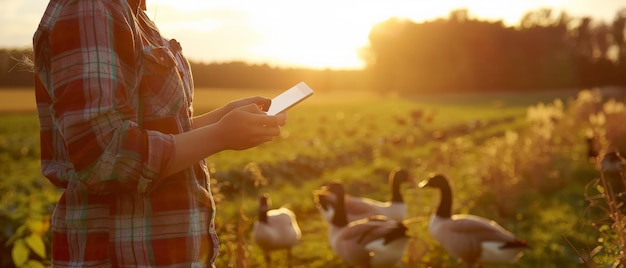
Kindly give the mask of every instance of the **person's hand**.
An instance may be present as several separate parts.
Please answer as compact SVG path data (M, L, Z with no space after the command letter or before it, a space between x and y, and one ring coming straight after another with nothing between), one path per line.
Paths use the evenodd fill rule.
M233 109L227 113L218 121L217 126L219 133L220 141L225 149L241 150L257 146L263 143L270 141L280 134L280 127L286 124L286 113L281 113L277 115L273 116L266 115L260 108L257 101L265 98L257 99L260 97L253 97L232 102L239 104L248 102L246 104Z
M193 118L193 127L194 129L214 124L221 120L225 115L234 110L241 107L253 104L259 107L263 111L267 111L271 103L271 99L266 98L264 97L256 96L254 97L249 97L236 100L230 102L210 112Z
M224 115L235 109L241 107L251 104L255 104L263 111L267 111L271 104L271 99L259 96L256 96L252 97L248 97L232 101L225 106L225 111Z

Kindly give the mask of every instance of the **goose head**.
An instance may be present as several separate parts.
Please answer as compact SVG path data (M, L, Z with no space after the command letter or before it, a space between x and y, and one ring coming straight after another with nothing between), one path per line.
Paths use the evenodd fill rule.
M449 188L449 184L447 179L444 175L440 174L431 174L431 176L427 179L422 181L417 185L421 188L429 187L441 189L444 188Z
M427 188L425 187L435 188L439 189L441 193L440 203L436 214L441 217L447 218L451 218L452 202L452 192L448 180L444 175L440 174L432 174L429 178L419 183L418 186L421 188Z
M314 199L319 211L328 222L339 227L347 225L348 221L345 206L345 190L343 186L340 182L331 182L326 184L320 189L314 192Z
M334 212L334 204L336 201L336 197L328 189L328 184L324 184L320 189L313 191L314 202L319 212L322 216L325 221L329 223L333 216Z
M271 204L271 200L269 194L267 193L263 193L265 194L260 195L258 199L259 203L258 212L258 218L259 222L261 222L267 224L268 220L267 213Z

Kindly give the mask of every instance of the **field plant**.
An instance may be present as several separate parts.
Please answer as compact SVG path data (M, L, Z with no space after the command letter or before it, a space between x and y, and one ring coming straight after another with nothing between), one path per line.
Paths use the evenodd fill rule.
M580 91L576 99L569 99L566 106L560 99L548 104L542 103L529 107L527 115L528 127L517 133L508 133L503 140L496 140L487 147L491 158L498 157L498 161L492 161L482 176L484 184L491 185L493 198L500 214L506 215L515 208L525 207L519 202L528 202L530 196L538 194L570 199L572 204L580 203L579 193L574 196L569 193L573 187L579 188L584 182L584 206L577 206L579 213L563 206L560 212L550 209L549 217L554 220L564 216L563 212L585 216L586 222L566 222L567 218L553 222L566 228L552 228L551 231L562 230L561 235L570 248L550 247L541 251L541 255L553 255L541 257L541 261L552 260L559 255L572 257L572 249L579 262L588 267L619 267L625 263L624 248L626 237L624 231L624 197L623 159L618 159L624 147L622 136L626 133L622 122L626 119L625 105L614 96L607 97L598 89ZM589 244L589 236L580 234L590 234L598 242ZM557 208L554 199L548 207ZM581 148L582 139L587 140L585 147ZM567 229L580 231L568 233ZM548 219L538 222L548 223ZM555 255L559 251L565 253ZM544 243L554 243L547 240ZM539 237L533 241L539 241Z
M274 206L288 205L295 211L304 237L293 250L295 267L346 267L345 263L334 255L327 241L327 227L320 217L313 203L312 192L329 180L343 181L348 193L383 200L389 199L388 173L395 167L408 168L418 182L432 173L442 173L450 178L454 193L453 212L475 214L493 219L530 243L532 247L514 267L608 267L623 258L623 206L601 181L604 176L597 161L606 148L621 148L623 104L617 99L608 99L598 90L584 90L574 94L567 92L532 98L525 94L523 100L513 93L506 94L466 96L384 97L354 101L311 102L289 112L288 122L277 141L246 151L227 151L207 158L212 178L212 188L217 204L216 224L222 245L216 267L263 267L263 254L252 241L250 232L257 215L257 196L265 191L271 195ZM1 164L0 204L2 256L1 267L49 265L49 214L61 192L39 175L36 116L32 114L18 115L0 115L0 150ZM438 193L407 184L402 190L412 219L408 231L413 237L400 267L460 267L461 263L447 254L429 235L427 229L428 219L438 204ZM286 258L282 252L272 254L275 267L286 267ZM507 267L511 265L484 265L488 268Z
M24 115L19 114L3 116L0 126L0 245L2 249L0 256L0 267L44 267L49 265L49 236L50 216L54 205L60 196L60 191L42 177L39 168L38 125L36 117L30 114Z
M598 264L613 267L623 267L626 263L626 256L624 252L626 245L626 224L624 203L626 199L626 181L623 176L625 159L621 155L626 152L626 144L623 138L626 133L626 128L623 123L626 118L626 106L615 98L610 99L597 105L588 116L588 126L587 135L598 150L593 159L596 167L600 172L599 176L589 182L585 191L585 195L590 204L590 215L593 220L592 224L597 230L600 236L596 247L584 255L584 260L588 267L594 267ZM587 99L600 100L599 92L592 92L597 94Z
M277 165L263 166L261 171L269 180L267 185L249 190L249 200L257 191L271 191L294 206L301 222L305 222L303 243L295 249L303 259L298 263L303 267L344 267L343 263L334 257L326 241L326 229L306 195L326 181L338 178L348 185L348 192L380 199L388 198L388 188L384 183L387 172L394 166L405 166L424 178L429 172L442 172L453 178L453 187L457 189L454 202L457 213L470 212L495 219L508 229L531 242L533 248L519 263L519 267L578 267L584 263L588 263L581 252L590 252L602 238L588 213L590 205L584 197L585 185L599 173L588 159L585 134L588 127L587 118L604 102L598 90L584 90L574 97L549 100L526 107L522 117L519 113L507 114L490 105L492 117L484 116L481 110L476 110L477 117L468 117L466 110L461 116L463 105L430 110L437 111L438 117L429 123L417 119L417 114L429 114L428 109L416 104L408 105L403 112L387 113L358 111L359 117L341 111L336 116L323 119L334 132L330 135L308 145L313 150L306 154L314 157L304 159L296 157ZM413 188L407 188L405 193L412 217L424 220L413 222L411 233L418 237L411 242L401 267L457 267L460 263L446 254L427 234L427 218L435 209L437 195ZM357 139L343 139L359 132L349 131L354 123L345 118L359 118L356 123L373 130L377 137L372 139L366 131ZM243 211L250 219L254 218L254 201L236 203L239 209L230 213ZM260 251L252 244L246 242L250 250L249 266L262 264ZM373 122L359 121L370 116L381 118ZM228 213L229 203L221 204L223 213ZM329 133L322 126L318 126L319 134ZM312 247L316 249L317 258L310 256ZM308 133L288 128L289 133ZM338 125L332 124L334 120L347 120ZM245 240L237 239L225 243L237 243Z

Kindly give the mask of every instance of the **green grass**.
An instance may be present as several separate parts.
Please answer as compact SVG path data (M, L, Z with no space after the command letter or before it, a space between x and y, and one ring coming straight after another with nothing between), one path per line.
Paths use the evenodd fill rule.
M569 159L551 163L550 169L562 170L569 182L560 189L544 192L532 189L530 184L519 184L517 192L511 192L515 206L508 216L497 211L495 190L483 184L484 149L506 132L526 128L525 114L529 105L539 102L551 102L554 98L576 96L572 91L534 94L505 93L427 96L405 98L367 93L353 95L349 92L320 92L289 111L287 124L277 140L247 151L225 151L206 159L212 168L218 206L216 222L224 246L217 263L218 267L225 267L239 256L229 251L237 246L237 234L243 235L248 265L258 268L264 262L259 248L253 244L249 233L256 216L256 197L263 192L271 193L274 206L288 203L295 211L303 231L303 240L294 250L296 267L345 267L344 263L333 255L327 241L326 227L320 218L312 200L312 192L326 181L338 179L345 182L350 193L381 199L388 198L387 173L394 167L403 166L409 169L418 180L433 172L444 172L453 180L456 212L470 212L496 219L534 245L515 267L581 267L573 250L562 237L583 249L594 247L597 237L587 217L583 191L586 180L595 175L592 167L584 161ZM32 210L28 205L29 196L37 196L42 204L53 204L59 192L41 177L38 167L38 129L36 115L31 111L24 113L7 113L0 116L0 172L3 176L0 189L2 217L13 222L4 228L18 227ZM447 255L426 233L426 220L437 204L438 193L409 186L404 191L412 216L424 219L411 225L411 232L419 237L411 243L414 250L405 257L405 267L457 267L459 263ZM201 112L223 105L231 99L254 95L273 96L276 92L245 90L218 90L200 89L196 95L196 111ZM263 178L252 178L244 171L252 162L263 171ZM416 121L411 115L418 109L425 115L434 115L432 122ZM583 154L584 146L579 145L569 149L568 154ZM274 257L279 268L285 263L284 255L278 252ZM479 122L481 127L459 130ZM442 139L434 138L441 132L446 134ZM540 174L550 170L535 170ZM4 247L2 257L8 256ZM50 210L37 211L44 214Z

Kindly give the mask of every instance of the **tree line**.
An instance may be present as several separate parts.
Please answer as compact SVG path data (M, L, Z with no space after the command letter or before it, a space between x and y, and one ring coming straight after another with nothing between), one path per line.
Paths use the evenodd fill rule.
M460 91L518 89L526 90L535 89L583 87L610 85L626 85L626 51L624 35L626 16L626 9L618 11L612 23L596 22L591 17L573 18L563 12L557 14L548 8L527 12L517 27L506 27L500 22L482 21L470 18L466 9L452 11L448 18L422 23L415 23L406 20L390 19L375 26L370 33L371 52L372 56L368 65L375 77L375 87L381 90L389 88L399 91L432 91L451 90Z
M626 8L616 11L613 21L607 22L588 17L574 18L563 11L559 13L549 9L540 9L527 12L516 26L506 26L500 21L488 21L472 18L467 9L453 10L448 17L418 23L405 19L391 18L372 27L369 37L370 45L362 54L367 66L362 70L320 70L300 68L284 68L240 62L210 63L191 62L196 87L245 88L283 88L303 80L319 90L346 89L361 89L407 93L453 91L538 90L550 88L583 88L608 85L626 86ZM30 48L12 50L0 49L0 87L32 86L32 74L18 64L20 58L31 53Z
M266 64L250 64L239 61L220 63L200 63L190 60L195 87L228 88L283 89L291 86L301 81L305 81L317 89L325 90L338 89L365 88L367 83L363 78L363 70L321 70L301 68L287 68L273 67ZM17 87L30 88L34 86L32 69L26 62L32 58L32 48L14 49L6 49L0 48L0 89Z

